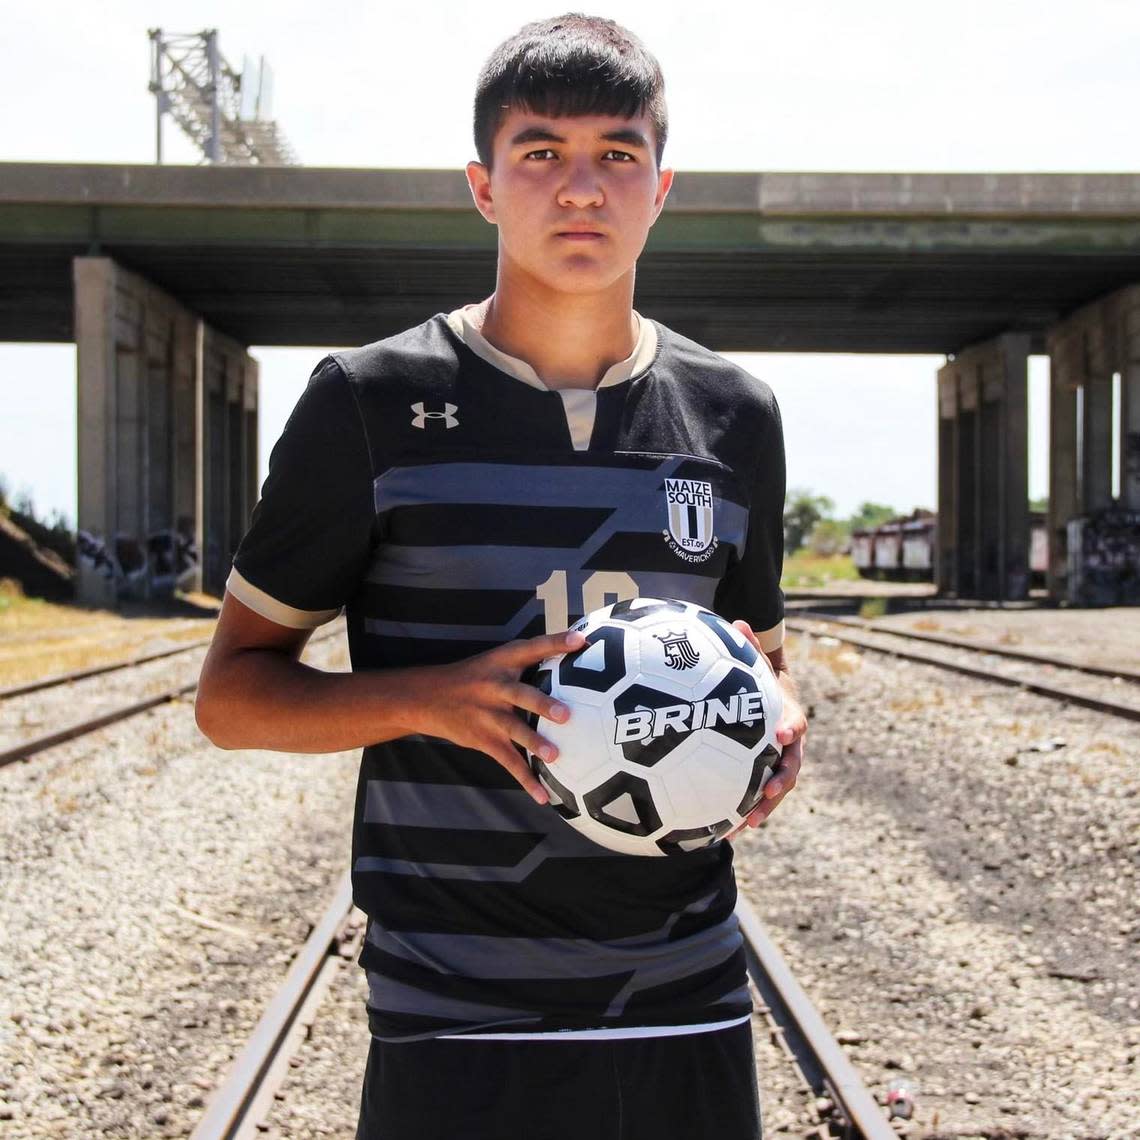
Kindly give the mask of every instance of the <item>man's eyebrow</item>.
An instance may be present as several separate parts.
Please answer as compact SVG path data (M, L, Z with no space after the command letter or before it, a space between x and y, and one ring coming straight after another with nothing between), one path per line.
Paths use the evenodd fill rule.
M523 129L511 138L510 147L525 145L537 142L546 142L565 143L566 139L548 128L539 126L531 126ZM604 141L620 143L630 146L648 150L647 138L638 130L631 128L620 128L612 131L605 132L599 136Z
M567 140L545 127L532 126L525 128L516 134L510 141L511 147L537 142L554 142L563 143Z
M599 137L606 141L622 143L631 146L648 150L648 141L640 131L630 128L623 128L617 130L606 132Z

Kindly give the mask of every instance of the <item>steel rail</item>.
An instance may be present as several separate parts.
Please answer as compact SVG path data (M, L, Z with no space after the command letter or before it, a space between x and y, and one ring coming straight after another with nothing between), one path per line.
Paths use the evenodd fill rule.
M290 1039L298 1037L292 1031L300 1022L309 998L316 993L331 956L339 961L341 934L352 912L350 875L345 872L327 908L291 965L284 981L255 1027L252 1034L208 1104L204 1114L191 1135L191 1140L228 1140L255 1135L258 1122L255 1118L257 1106L267 1107L266 1080L275 1070L279 1074L286 1068Z
M168 691L91 719L33 739L0 752L0 768L12 763L26 759L37 753L122 720L178 698L197 688L197 681Z
M139 665L201 648L210 644L210 638L204 638L178 647L161 650L134 658L93 666L14 685L0 690L0 701L42 690Z
M319 1002L331 979L329 970L338 968L343 942L342 933L352 913L350 880L346 873L322 917L291 966L287 976L210 1101L190 1140L240 1140L257 1135L277 1088L287 1071L289 1058L304 1038L297 1026L311 1024ZM771 941L750 903L738 896L736 913L745 945L749 974L816 1091L829 1093L838 1109L842 1124L860 1140L895 1140L897 1134Z
M996 671L940 659L932 656L876 644L848 634L824 633L806 628L795 621L790 620L785 623L790 630L812 637L827 636L852 645L907 661L929 665L968 676L1023 690L1052 699L1131 720L1140 720L1140 706L1131 706L1028 680L1012 677Z
M48 749L177 699L195 690L199 682L195 681L167 691L50 733L31 739L0 752L0 768L32 756ZM308 645L315 645L339 636L341 631L337 630L310 641Z
M1025 651L964 641L944 635L912 630L902 630L882 623L846 615L833 615L805 609L795 611L795 616L812 620L840 624L878 633L1008 658L1034 664L1044 664L1108 678L1120 678L1126 681L1140 683L1140 672L1119 668L1081 664L1062 658L1050 657Z
M736 913L744 940L749 973L776 1020L784 1029L794 1053L800 1054L806 1047L810 1068L820 1073L834 1101L840 1108L845 1121L861 1140L897 1140L897 1134L841 1047L835 1039L771 939L751 904L738 895Z

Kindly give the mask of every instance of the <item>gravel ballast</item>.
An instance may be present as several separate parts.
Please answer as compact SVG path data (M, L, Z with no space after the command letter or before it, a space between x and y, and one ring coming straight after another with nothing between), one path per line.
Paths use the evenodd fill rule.
M904 1075L918 1086L916 1116L905 1131L924 1136L1128 1137L1138 1135L1136 1046L1140 1045L1140 981L1136 903L1140 800L1135 724L825 641L798 638L790 656L811 713L803 780L766 827L736 843L739 881L873 1091L883 1093L889 1080Z
M188 1135L208 1095L271 998L337 877L347 865L357 752L322 756L221 752L200 737L188 702L179 701L0 771L0 941L0 1132L20 1137L159 1137ZM312 648L311 661L326 668L345 668L343 641Z
M804 636L788 647L811 719L803 780L765 827L736 840L739 883L874 1093L901 1076L916 1084L916 1114L898 1130L918 1137L1136 1138L1140 1039L1140 929L1136 905L1140 796L1135 725L1013 690ZM0 772L0 1134L18 1137L170 1137L187 1135L276 988L347 863L357 752L324 757L218 751L202 739L186 702L157 710ZM343 967L273 1109L268 1136L353 1136L367 1042L362 970ZM803 1136L812 1126L814 1105L754 1018L766 1135ZM313 663L345 668L343 645L313 648Z

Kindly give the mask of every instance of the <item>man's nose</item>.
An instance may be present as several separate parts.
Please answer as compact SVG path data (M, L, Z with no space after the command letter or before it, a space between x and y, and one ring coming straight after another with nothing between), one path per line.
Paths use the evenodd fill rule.
M580 207L592 205L599 206L604 205L604 195L597 172L590 161L568 163L565 178L558 191L558 200L561 205Z

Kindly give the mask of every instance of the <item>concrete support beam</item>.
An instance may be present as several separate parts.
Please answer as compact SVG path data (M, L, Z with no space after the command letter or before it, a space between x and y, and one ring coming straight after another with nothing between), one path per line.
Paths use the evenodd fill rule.
M1057 601L1065 596L1067 576L1067 524L1078 512L1080 473L1078 462L1078 396L1083 368L1083 342L1076 338L1058 336L1050 342L1049 489L1047 513L1048 567L1046 579L1049 596Z
M113 606L124 596L147 597L176 588L204 588L221 593L229 558L256 498L256 447L249 451L249 418L256 438L257 364L239 344L218 334L166 293L107 258L80 257L73 264L78 372L78 520L80 532L79 597L89 604ZM222 388L222 435L213 438L205 410L205 360L219 358L240 378L236 387ZM202 477L204 455L215 452L214 483L208 487ZM204 573L197 554L204 546L217 550L215 564ZM232 442L226 434L227 408L243 427ZM229 512L219 524L214 500L224 498Z
M1127 364L1121 378L1121 475L1120 482L1122 507L1132 510L1140 510L1140 362ZM1140 351L1140 335L1138 335L1138 351Z
M957 596L960 591L957 551L959 547L958 534L958 477L959 449L958 386L956 373L944 371L937 376L937 394L938 494L937 507L938 523L935 540L934 579L938 593Z
M1027 453L1027 367L1029 336L1005 333L996 339L962 350L938 372L939 456L939 521L936 583L940 592L962 597L1012 601L1029 595L1029 541Z
M1120 323L1122 356L1121 383L1120 482L1121 504L1125 509L1140 510L1140 303L1125 305L1122 319Z
M1046 341L1051 361L1049 538L1050 542L1049 592L1053 598L1086 605L1133 602L1140 573L1140 285L1133 285L1078 310L1048 331ZM1120 469L1113 471L1113 375L1120 375ZM1113 497L1114 476L1119 482L1119 499Z
M202 584L207 593L221 595L235 550L245 530L257 495L257 428L258 364L238 342L206 327L202 348L204 436L207 442L203 467L203 524L205 539L203 547Z

